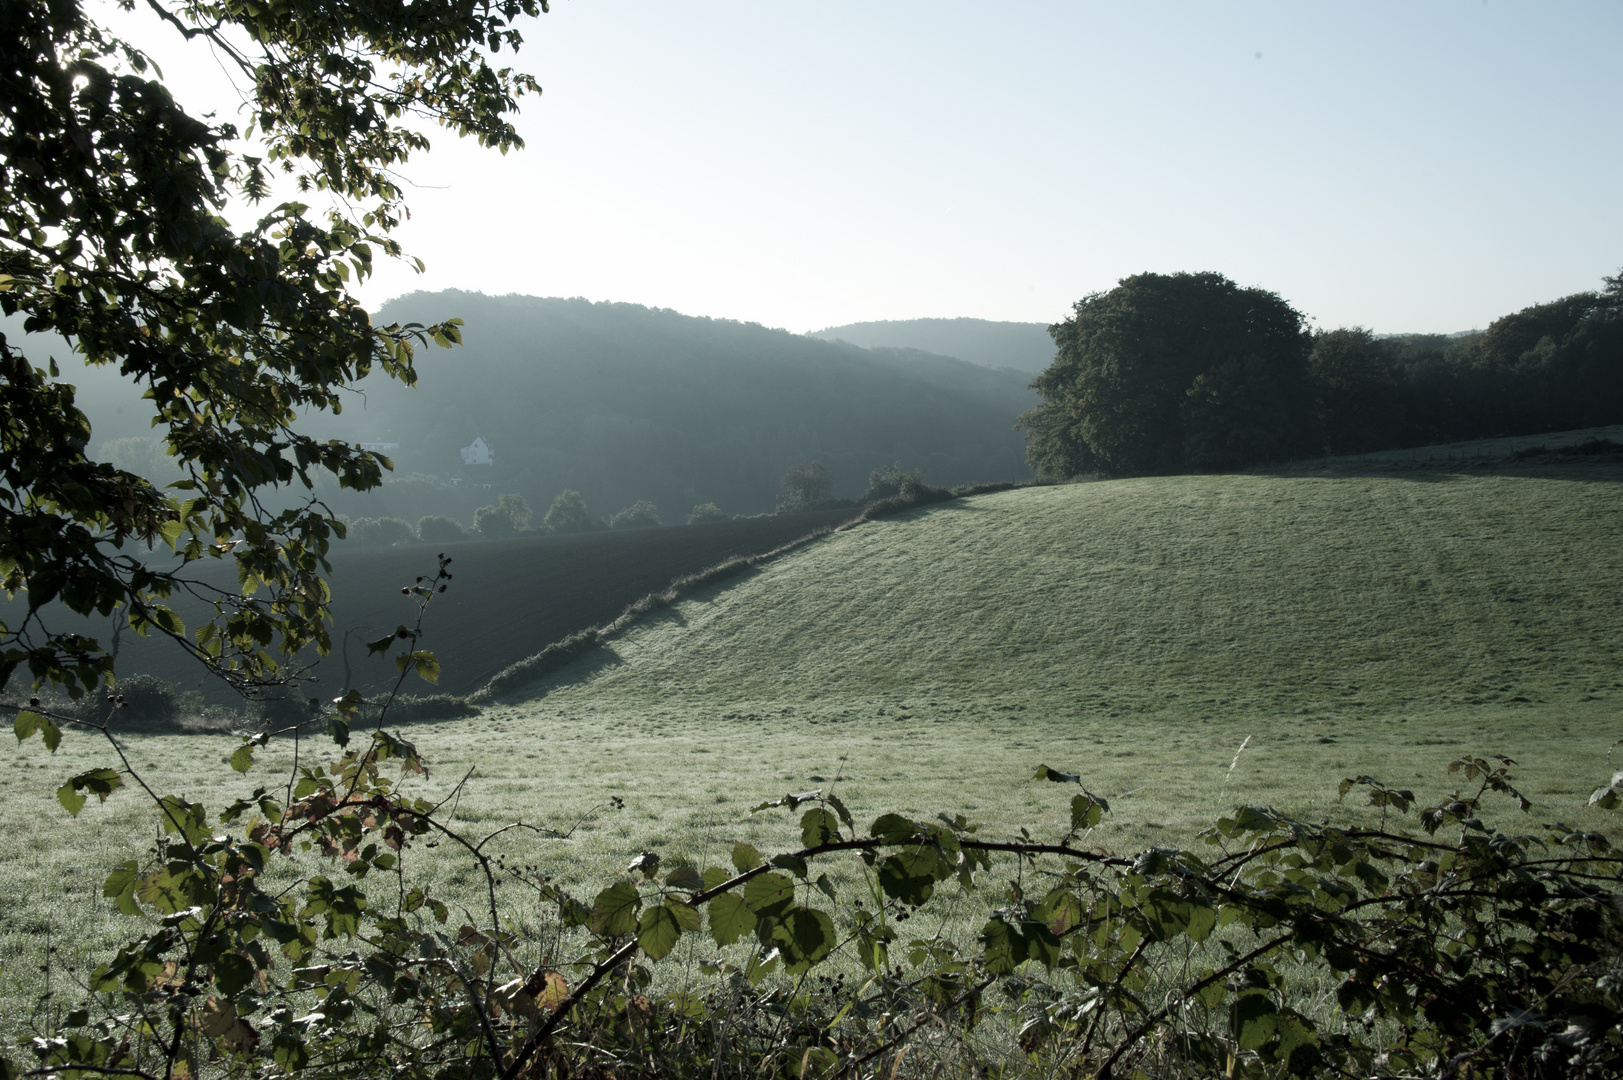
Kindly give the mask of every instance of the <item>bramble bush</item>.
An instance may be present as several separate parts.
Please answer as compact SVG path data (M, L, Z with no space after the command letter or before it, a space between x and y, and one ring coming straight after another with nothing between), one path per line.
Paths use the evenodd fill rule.
M318 724L335 747L331 761L296 756L290 775L216 809L152 789L110 736L111 764L73 775L56 794L68 813L134 788L153 803L160 839L111 869L102 891L133 922L130 940L84 979L81 1004L40 1009L38 1030L0 1045L0 1078L34 1075L391 1077L1069 1075L1108 1077L1606 1077L1623 1070L1623 919L1616 890L1623 861L1603 835L1555 823L1512 833L1483 822L1489 799L1530 809L1504 757L1462 757L1447 767L1460 785L1435 804L1366 776L1341 780L1340 794L1368 802L1372 825L1339 827L1246 805L1212 823L1197 847L1115 855L1088 842L1110 807L1074 774L1039 765L1033 780L1071 790L1066 817L1052 828L991 839L960 815L925 820L882 812L863 828L834 788L788 794L754 808L798 821L799 844L775 854L737 843L728 865L701 867L644 851L594 896L576 897L526 863L524 846L565 836L517 820L483 835L464 833L402 783L426 768L414 744L385 727L406 678L437 679L434 656L416 647L424 610L451 578L443 555L437 575L409 586L420 616L368 646L397 666L395 690L375 704L350 690L318 718L241 737L228 765L246 777L262 747ZM420 871L452 850L476 869L483 902L454 914ZM990 912L973 940L915 930L911 920L968 893L984 897ZM36 701L14 707L16 736L58 748L63 722L108 735L108 725L56 714ZM502 901L518 888L552 912L542 933L522 932ZM660 966L698 955L702 977L659 981ZM1622 773L1589 800L1605 810L1623 801Z

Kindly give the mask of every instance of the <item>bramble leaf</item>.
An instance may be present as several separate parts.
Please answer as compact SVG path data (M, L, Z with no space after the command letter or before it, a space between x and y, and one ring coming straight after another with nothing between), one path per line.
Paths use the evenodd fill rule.
M596 897L589 923L591 930L601 937L613 937L637 931L637 913L641 906L641 898L633 884L621 881L605 889Z
M732 861L734 866L739 873L745 873L762 864L764 860L760 851L750 845L741 842L735 843L732 854Z
M674 947L680 937L681 929L673 912L665 904L649 908L643 912L637 924L637 943L649 957L655 960L663 959Z
M731 893L723 893L711 899L707 904L711 935L720 946L734 944L743 935L753 930L759 920L741 896Z

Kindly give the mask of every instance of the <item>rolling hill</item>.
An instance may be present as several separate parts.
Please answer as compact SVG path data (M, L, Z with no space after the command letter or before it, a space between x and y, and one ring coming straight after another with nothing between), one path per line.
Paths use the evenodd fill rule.
M1002 322L960 317L864 322L826 328L807 335L829 341L841 341L867 348L907 348L954 357L989 367L1009 368L1032 376L1046 369L1054 361L1055 345L1044 323Z
M912 350L868 350L733 321L697 318L636 305L453 292L404 296L375 313L376 320L429 321L456 315L467 322L463 347L419 350L420 384L415 392L380 383L340 417L311 417L308 430L319 436L396 443L397 474L449 475L463 468L457 451L481 433L495 449L495 467L468 470L469 477L523 495L540 511L565 487L580 490L598 514L609 514L641 498L655 502L668 523L707 500L734 514L770 512L781 492L779 480L788 466L814 459L826 464L839 497L860 495L870 471L895 461L921 469L938 485L1030 477L1015 417L1036 402L1024 375ZM335 494L334 508L357 517L437 512L399 487L360 497Z
M1344 724L1366 717L1552 715L1623 699L1623 570L1617 557L1623 529L1623 469L1609 465L1486 475L1240 476L1153 478L1020 490L965 499L839 533L739 584L718 586L612 644L613 662L550 694L566 700L758 703L762 707L832 701L869 710L884 702L936 700L953 712L1015 701L1083 723L1281 718Z

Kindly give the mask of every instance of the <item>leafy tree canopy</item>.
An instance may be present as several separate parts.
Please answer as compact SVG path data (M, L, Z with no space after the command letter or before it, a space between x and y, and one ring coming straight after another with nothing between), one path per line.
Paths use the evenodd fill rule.
M686 517L686 523L690 525L697 524L706 524L731 520L732 516L725 513L713 502L706 502L700 504L696 504Z
M375 326L347 289L371 272L375 256L402 254L390 234L405 213L397 170L427 145L425 119L504 151L522 144L507 119L536 83L494 59L522 42L513 20L545 10L544 0L419 0L406 6L359 0L296 0L255 6L230 0L148 0L135 8L200 49L210 45L243 87L245 126L192 114L174 100L144 54L91 17L80 0L0 0L0 309L22 319L26 334L59 334L88 365L113 365L145 390L167 453L186 477L166 491L132 470L87 455L91 430L55 360L41 368L24 357L22 341L0 339L0 575L9 594L26 593L27 615L0 626L0 686L25 664L32 677L81 693L112 673L101 643L48 625L45 605L55 599L74 612L108 614L122 605L137 630L159 629L240 686L276 677L272 648L329 647L323 620L327 544L342 529L313 493L313 476L329 472L346 488L378 485L388 460L339 441L317 442L292 428L301 412L340 412L345 388L377 369L411 385L414 343L459 341L458 322ZM177 589L203 590L186 570L204 558L235 560L240 590L213 594L216 620L189 632L163 602ZM280 201L243 229L223 216L233 197L263 206L275 185L331 204L321 212L300 201ZM177 552L172 562L144 554L160 544Z
M548 533L568 533L598 531L606 528L606 524L592 515L582 495L573 489L566 489L555 498L543 520L544 527Z
M825 466L818 460L791 466L784 474L780 482L784 492L777 505L777 511L781 513L810 511L828 505L833 497L833 484Z
M613 515L609 521L609 526L614 529L633 529L659 527L662 523L657 507L649 500L640 500Z
M1299 419L1305 403L1305 364L1309 341L1301 315L1275 293L1238 286L1221 274L1209 273L1145 274L1125 278L1112 291L1090 295L1075 305L1073 317L1049 329L1058 347L1056 361L1031 384L1045 401L1019 419L1029 438L1028 458L1040 471L1053 475L1149 473L1191 468L1217 468L1292 452L1303 437Z

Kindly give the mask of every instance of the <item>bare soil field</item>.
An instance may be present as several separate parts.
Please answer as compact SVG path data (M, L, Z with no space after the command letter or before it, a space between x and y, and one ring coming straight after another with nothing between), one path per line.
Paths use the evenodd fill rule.
M419 575L432 575L439 551L452 558L453 586L435 601L421 646L436 652L444 672L441 690L462 695L476 690L500 670L573 633L613 621L630 604L682 577L736 556L756 555L855 517L860 510L848 509L745 519L710 524L581 534L521 536L505 540L387 548L335 546L332 558L334 652L326 658L308 657L314 681L306 695L326 698L353 684L368 692L382 689L389 673L379 663L365 663L365 642L415 618L416 608L400 591ZM126 634L117 659L121 676L145 672L203 692L209 700L228 701L230 695L170 641ZM200 605L175 605L190 628L202 620ZM346 660L354 681L345 677Z

